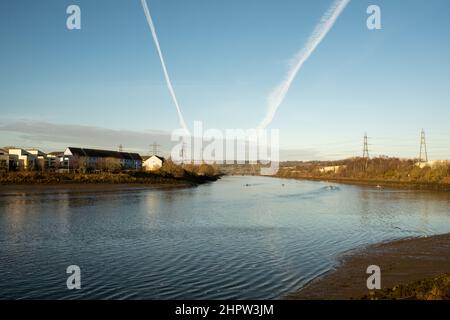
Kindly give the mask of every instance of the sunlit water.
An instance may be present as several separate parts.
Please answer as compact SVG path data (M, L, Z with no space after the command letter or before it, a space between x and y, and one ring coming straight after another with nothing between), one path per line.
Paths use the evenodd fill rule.
M301 181L259 177L226 177L217 182L188 189L164 190L136 190L97 192L62 191L54 193L4 193L0 195L0 298L29 298L164 299L213 299L232 298L243 299L278 298L301 287L314 278L335 266L340 253L365 245L398 238L450 232L450 194L399 190L379 190L372 188L336 184L330 189L329 183ZM80 266L82 289L69 291L66 286L66 267L73 264Z

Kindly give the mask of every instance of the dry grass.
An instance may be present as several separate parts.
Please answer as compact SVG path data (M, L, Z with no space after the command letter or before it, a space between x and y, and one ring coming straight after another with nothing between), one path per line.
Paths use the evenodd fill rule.
M362 298L362 299L381 300L450 300L450 274L442 274L444 275L423 280L408 284L395 286L395 287L378 291L374 291Z

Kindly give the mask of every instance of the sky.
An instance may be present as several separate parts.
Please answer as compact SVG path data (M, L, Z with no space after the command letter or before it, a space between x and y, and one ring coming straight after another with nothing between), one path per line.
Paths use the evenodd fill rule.
M68 146L115 148L121 143L126 150L145 152L155 140L167 149L168 134L179 126L176 111L166 85L157 53L139 0L6 0L0 2L0 146L38 147L46 151L61 150ZM338 159L362 154L364 132L369 136L369 154L417 158L419 152L420 129L426 129L429 159L450 158L450 25L448 0L352 0L297 75L269 127L280 131L280 146L284 160ZM333 0L304 1L290 0L147 0L149 5L170 76L187 125L192 128L195 121L202 121L205 128L231 129L256 127L266 114L268 94L283 80L293 58L302 47ZM366 9L371 3L381 7L382 30L368 30ZM81 8L81 30L68 30L66 8L74 3Z

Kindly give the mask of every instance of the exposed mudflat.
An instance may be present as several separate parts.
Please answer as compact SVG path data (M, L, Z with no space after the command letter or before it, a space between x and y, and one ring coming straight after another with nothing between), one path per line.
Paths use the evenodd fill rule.
M367 295L374 296L367 288L366 281L369 276L366 272L368 265L378 265L381 269L381 288L386 289L401 285L417 283L422 280L440 276L446 273L450 273L450 234L427 237L407 239L373 245L367 248L349 252L342 257L341 263L336 270L328 273L314 280L308 285L299 291L288 295L286 299L360 299ZM390 298L385 295L379 297Z

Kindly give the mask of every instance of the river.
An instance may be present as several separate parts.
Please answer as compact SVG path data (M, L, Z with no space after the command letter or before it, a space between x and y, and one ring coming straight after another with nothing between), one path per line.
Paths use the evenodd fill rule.
M0 193L0 299L275 299L300 288L311 280L336 266L338 256L346 251L371 244L405 237L430 235L450 232L450 193L424 191L390 190L322 182L290 180L265 177L225 177L218 181L192 188L165 190L136 189L81 192L63 188L55 192L41 192L17 191ZM66 269L71 264L81 268L81 290L68 290ZM37 186L37 190L45 190L45 186Z

